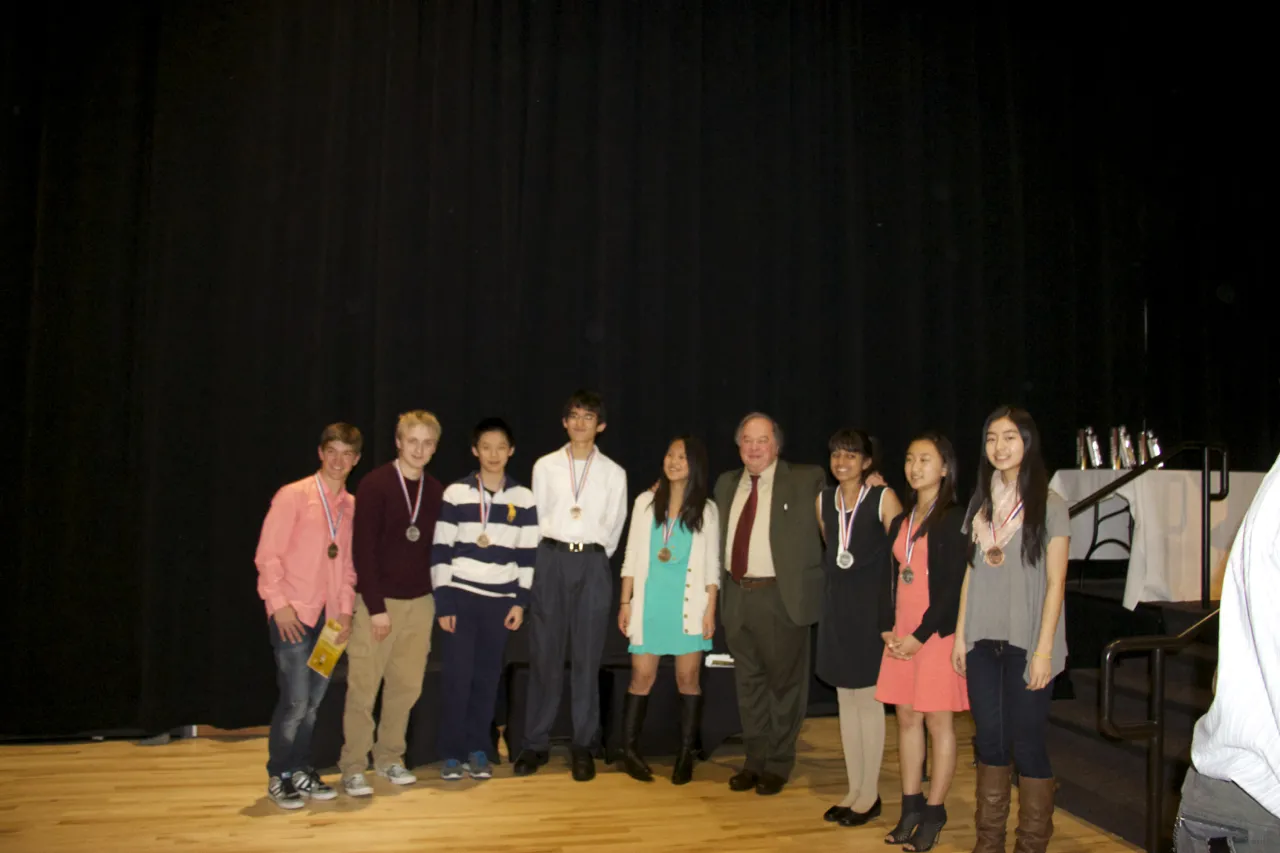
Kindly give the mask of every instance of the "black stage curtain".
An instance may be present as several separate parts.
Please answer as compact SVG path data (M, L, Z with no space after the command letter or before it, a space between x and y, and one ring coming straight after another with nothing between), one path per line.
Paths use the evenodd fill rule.
M709 439L715 471L735 463L732 430L745 410L765 408L786 426L789 459L824 463L826 438L838 425L860 425L882 437L891 480L911 432L937 426L957 438L968 490L985 413L1002 400L1023 403L1038 417L1052 462L1071 465L1075 428L1147 421L1166 438L1225 438L1245 465L1268 463L1277 435L1276 347L1264 306L1261 142L1252 92L1262 68L1243 35L1199 18L1174 26L1115 8L1103 20L1066 10L1050 24L1038 9L842 2L310 2L168 2L92 4L50 0L5 12L3 215L4 357L9 465L5 466L7 699L0 707L0 735L28 735L200 723L233 726L266 722L275 689L251 555L272 491L314 469L314 441L325 422L348 419L367 433L362 472L392 458L395 415L413 406L434 409L446 430L433 471L446 482L469 471L468 427L482 415L504 414L518 431L517 477L561 441L560 404L575 386L598 387L610 403L603 448L629 469L633 491L656 476L667 437L688 429Z

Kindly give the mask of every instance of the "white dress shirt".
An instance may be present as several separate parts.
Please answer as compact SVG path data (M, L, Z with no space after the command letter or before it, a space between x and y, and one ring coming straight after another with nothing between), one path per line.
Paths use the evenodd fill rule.
M1280 478L1280 458L1262 482L1238 532L1229 556L1223 584L1219 622L1219 663L1216 696L1207 714L1196 725L1192 747L1192 763L1203 776L1234 782L1271 813L1280 818L1280 616Z
M770 537L772 490L777 464L776 460L760 474L757 484L757 507L749 542L747 576L755 578L764 577L776 577L776 571L772 557ZM725 568L731 572L734 540L741 512L750 494L751 488L751 474L744 468L730 508L725 549Z
M580 483L583 467L580 463L575 473L570 464L569 448L567 444L561 448L538 459L533 468L532 485L542 537L573 543L593 543L603 545L610 557L616 551L626 519L627 484L624 469L597 449L576 502L573 492L573 472ZM575 505L581 508L581 518L572 518L571 510Z

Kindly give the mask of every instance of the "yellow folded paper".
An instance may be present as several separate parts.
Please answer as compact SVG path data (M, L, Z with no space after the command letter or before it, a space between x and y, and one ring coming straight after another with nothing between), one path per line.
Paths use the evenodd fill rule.
M317 640L316 644L308 662L309 667L326 678L330 677L346 646L346 642L339 644L337 638L344 628L337 620L329 619Z

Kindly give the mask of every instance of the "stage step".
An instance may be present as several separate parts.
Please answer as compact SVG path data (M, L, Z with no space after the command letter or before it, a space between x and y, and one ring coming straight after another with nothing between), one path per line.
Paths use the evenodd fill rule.
M1099 733L1101 670L1096 667L1072 668L1068 674L1074 699L1055 699L1050 710L1049 750L1060 785L1058 800L1062 808L1137 845L1144 843L1147 749L1146 742L1114 741ZM1194 726L1212 702L1212 682L1217 660L1216 646L1195 642L1184 651L1167 657L1165 670L1164 825L1170 827L1176 814L1181 784L1187 769ZM1115 717L1119 724L1148 718L1149 678L1145 654L1121 661L1115 672ZM1153 606L1145 612L1130 613L1131 623L1112 636L1170 632L1175 629L1166 624L1155 631L1136 629L1152 627L1151 619L1165 620L1164 608ZM1183 618L1193 618L1190 607L1183 609Z

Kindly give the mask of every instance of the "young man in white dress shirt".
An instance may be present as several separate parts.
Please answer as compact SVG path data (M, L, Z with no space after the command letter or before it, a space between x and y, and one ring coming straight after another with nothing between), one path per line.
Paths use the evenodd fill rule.
M1192 744L1192 763L1183 786L1181 805L1175 829L1175 845L1179 853L1206 853L1213 850L1254 851L1280 851L1280 621L1275 617L1280 597L1280 462L1278 458L1258 491L1239 530L1229 557L1223 584L1219 622L1219 662L1215 698L1207 714L1197 723Z
M548 760L550 734L561 699L566 641L569 645L573 739L571 750L573 779L587 782L595 776L594 753L600 742L598 673L612 605L613 581L609 560L618 545L626 519L627 493L625 470L598 450L594 442L606 425L605 405L597 393L581 390L572 395L564 408L562 421L570 442L538 460L533 467L532 484L541 536L536 559L529 614L530 671L525 738L513 768L516 775L530 775Z

